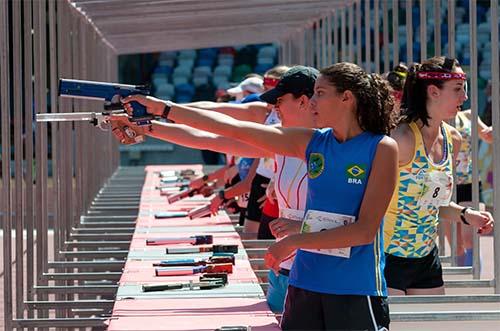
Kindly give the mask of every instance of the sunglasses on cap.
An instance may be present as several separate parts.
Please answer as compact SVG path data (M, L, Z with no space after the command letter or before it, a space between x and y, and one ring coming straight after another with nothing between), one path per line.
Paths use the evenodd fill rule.
M263 85L265 86L272 87L272 88L276 87L280 80L281 79L272 78L268 77L264 77L263 81Z

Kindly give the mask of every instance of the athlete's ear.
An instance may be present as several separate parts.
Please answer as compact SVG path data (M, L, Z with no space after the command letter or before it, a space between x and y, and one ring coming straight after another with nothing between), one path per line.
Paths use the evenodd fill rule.
M304 107L309 108L310 106L311 101L312 97L310 99L308 96L304 95L302 97L303 99Z
M307 106L309 100L307 96L305 95L301 95L300 98L300 106L302 107Z
M440 95L440 90L437 86L433 85L429 85L427 88L427 92L428 96L435 97L439 97Z
M342 101L345 102L353 99L354 97L354 96L350 90L347 90L342 93Z

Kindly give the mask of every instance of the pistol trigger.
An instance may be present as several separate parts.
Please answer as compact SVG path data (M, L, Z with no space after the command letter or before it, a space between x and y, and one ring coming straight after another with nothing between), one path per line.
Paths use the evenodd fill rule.
M109 120L106 118L100 122L97 126L103 131L109 131Z

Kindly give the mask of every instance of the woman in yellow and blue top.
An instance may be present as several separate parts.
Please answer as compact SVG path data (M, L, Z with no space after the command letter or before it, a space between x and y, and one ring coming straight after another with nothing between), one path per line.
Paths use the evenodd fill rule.
M385 218L384 227L386 260L385 275L390 295L411 295L444 294L442 271L436 244L438 220L442 219L460 222L478 228L479 233L488 233L492 231L493 221L491 214L460 206L451 201L453 182L453 168L461 143L461 137L458 131L443 121L454 119L461 105L466 101L465 84L466 77L457 60L441 57L434 57L410 68L406 81L401 108L402 121L392 134L399 146L399 180L390 205Z
M355 64L347 63L337 63L320 71L310 103L315 126L325 129L272 127L238 120L225 115L166 102L151 97L135 96L126 98L123 102L137 101L147 106L149 113L162 115L170 120L240 140L274 153L302 159L307 163L308 185L306 212L316 210L322 214L311 222L322 223L325 217L341 227L334 226L315 232L290 235L270 247L265 258L267 265L278 273L280 263L296 250L297 254L290 272L289 284L281 326L283 330L383 330L389 327L389 317L386 288L383 274L384 262L382 221L396 184L397 174L397 143L387 135L395 125L392 112L393 104L389 89L380 76L368 74ZM350 254L327 253L324 249L336 249L350 247ZM344 223L347 216L353 223Z

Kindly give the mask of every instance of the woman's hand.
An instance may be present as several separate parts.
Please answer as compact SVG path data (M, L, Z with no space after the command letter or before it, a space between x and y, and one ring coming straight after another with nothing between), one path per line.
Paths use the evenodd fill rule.
M231 167L225 171L224 176L224 183L229 184L231 183L233 179L239 172L238 168L237 166L233 166Z
M161 116L165 108L166 101L151 96L134 95L123 98L121 101L123 104L125 111L131 116L134 108L129 104L133 101L136 101L146 107L147 113L157 116Z
M206 183L206 181L205 176L198 176L190 181L189 186L192 189L199 189L205 185Z
M279 268L280 263L293 253L297 248L294 244L294 236L291 236L275 243L269 247L267 252L264 258L266 266L273 270L277 273L280 267Z
M273 201L277 200L276 196L274 180L272 180L267 184L266 189L266 196L267 196L269 200ZM262 186L264 187L264 183Z
M493 130L491 126L489 127L487 127L481 130L479 133L480 138L487 143L492 144L494 139L493 136Z
M109 117L109 121L111 125L111 129L113 134L121 143L126 145L133 144L144 141L145 129L146 128L138 126L134 123L130 122L127 115L123 114L124 115L113 115Z
M210 204L210 210L212 215L216 215L223 204L224 202L221 197L217 194L211 199Z
M266 183L261 184L261 187L266 189L265 195L264 195L257 200L260 209L263 209L266 202L267 200L268 202L274 205L277 201L276 200L276 195L274 189L274 184L272 181L268 184L264 184Z
M270 222L269 226L272 234L277 238L279 238L294 234L300 233L302 222L284 218L278 218Z
M467 209L464 216L466 221L473 227L478 228L477 232L480 234L489 234L493 229L494 224L494 220L490 212L484 211L478 211L471 209Z
M210 197L214 192L214 188L211 186L207 185L203 185L202 187L198 189L199 193L205 197Z

